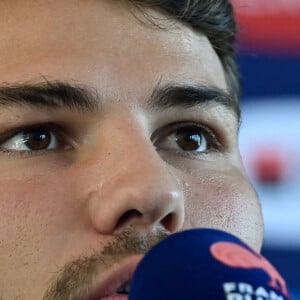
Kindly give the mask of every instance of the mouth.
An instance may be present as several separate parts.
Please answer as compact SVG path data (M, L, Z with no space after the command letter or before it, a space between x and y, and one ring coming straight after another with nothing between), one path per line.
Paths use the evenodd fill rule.
M92 287L89 295L86 300L127 300L130 288L131 279L136 268L138 264L142 259L142 255L136 255L124 259L119 263L114 264L111 269L106 272L99 282L96 281Z
M131 280L130 281L126 283L121 285L117 290L116 293L119 294L123 294L128 295L130 290Z

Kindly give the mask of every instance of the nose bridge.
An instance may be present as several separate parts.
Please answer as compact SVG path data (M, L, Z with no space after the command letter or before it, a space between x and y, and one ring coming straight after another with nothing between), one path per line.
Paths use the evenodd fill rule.
M131 121L126 123L121 123L108 124L104 131L106 132L102 138L104 149L99 149L94 159L102 161L101 166L101 170L94 170L93 174L98 174L102 184L98 184L97 175L93 177L94 182L93 187L88 195L89 207L89 211L92 222L98 231L106 234L118 230L122 230L130 225L134 225L140 227L149 227L162 226L168 231L172 232L177 230L182 226L184 214L183 207L183 197L182 190L178 181L171 167L166 164L160 157L156 151L149 137L145 133L145 129L139 124ZM97 169L97 162L92 166ZM101 140L98 146L101 148Z
M119 114L115 117L106 121L101 134L99 145L100 149L99 156L103 155L106 157L105 162L107 165L106 175L108 180L113 184L117 182L121 183L126 180L133 179L137 182L144 182L147 177L148 179L149 186L154 186L156 181L158 181L156 184L160 183L157 179L167 172L174 179L176 178L171 173L171 169L160 157L150 139L150 134L144 121L136 115L131 115L125 111ZM96 159L102 160L102 157L96 157ZM165 179L168 180L169 176Z
M102 131L99 147L104 149L99 149L107 158L106 162L112 166L109 169L112 174L108 174L106 175L114 177L119 173L120 177L122 177L121 173L141 175L142 170L152 171L157 168L161 170L162 163L150 139L150 134L147 134L147 129L142 120L139 120L136 116L129 117L127 116L123 117L121 113L119 116L111 120L107 121ZM99 159L103 159L100 156Z

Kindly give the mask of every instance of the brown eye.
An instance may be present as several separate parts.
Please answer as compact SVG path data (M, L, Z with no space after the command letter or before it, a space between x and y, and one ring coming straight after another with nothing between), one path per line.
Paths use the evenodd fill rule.
M181 125L176 127L172 126L163 130L163 134L161 135L158 133L155 134L154 143L158 150L172 150L188 152L193 152L200 153L204 152L208 150L208 142L207 138L211 136L206 130L201 127L194 125Z
M67 148L67 145L63 141L62 134L59 134L57 130L54 129L49 126L31 126L33 127L21 128L17 130L7 138L0 144L0 148L6 151L19 152L29 152L42 151L55 150L61 148Z
M36 128L27 130L24 131L23 136L24 145L26 145L26 147L32 151L44 150L48 148L51 143L53 139L53 137L48 129L40 127Z
M199 133L199 130L197 130L193 128L180 128L174 133L176 137L175 138L178 145L182 150L187 151L197 151L204 144L206 144L206 141L203 135L204 134Z

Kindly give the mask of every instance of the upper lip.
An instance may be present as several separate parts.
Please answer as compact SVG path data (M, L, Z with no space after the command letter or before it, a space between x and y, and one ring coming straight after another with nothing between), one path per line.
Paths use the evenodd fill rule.
M101 276L101 280L97 279L93 283L87 298L87 300L98 300L107 296L116 294L116 292L120 286L129 282L131 279L136 268L138 264L141 260L143 256L141 255L133 255L126 258L119 262L116 262L110 269L105 272L105 275Z

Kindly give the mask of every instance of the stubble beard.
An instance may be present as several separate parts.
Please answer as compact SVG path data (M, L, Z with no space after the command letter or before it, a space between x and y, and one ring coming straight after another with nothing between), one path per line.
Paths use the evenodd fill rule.
M164 229L161 228L154 233L143 235L139 235L131 229L128 230L116 235L113 241L109 243L99 252L95 251L92 255L79 257L79 258L65 264L55 275L51 280L49 287L43 296L43 300L81 300L86 298L88 294L93 281L95 277L99 277L103 274L115 264L121 261L125 258L131 255L145 254L149 249L169 235Z

